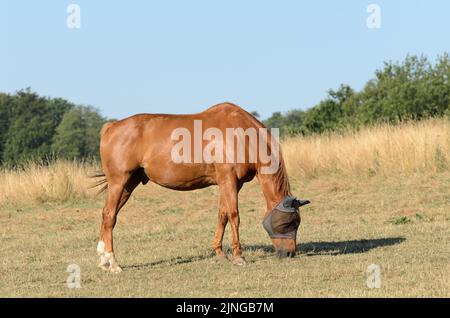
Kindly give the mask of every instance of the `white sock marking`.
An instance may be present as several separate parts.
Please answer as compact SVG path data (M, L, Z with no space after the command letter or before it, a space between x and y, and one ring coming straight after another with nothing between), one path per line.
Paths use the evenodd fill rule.
M97 247L97 251L99 254L103 254L105 251L105 245L103 241L99 241Z

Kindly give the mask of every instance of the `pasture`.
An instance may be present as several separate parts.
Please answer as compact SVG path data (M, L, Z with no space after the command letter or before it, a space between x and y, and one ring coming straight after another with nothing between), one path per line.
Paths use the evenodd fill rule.
M33 163L21 170L0 172L0 237L1 247L0 270L0 297L339 297L450 297L450 122L446 120L432 120L420 123L368 128L359 132L290 139L282 142L293 194L311 200L312 204L301 210L302 221L298 236L298 254L294 259L276 259L269 239L261 225L266 204L256 181L246 184L240 194L241 240L247 265L240 267L216 262L211 249L217 216L218 193L216 187L187 192L171 191L150 183L139 187L119 215L114 238L117 260L124 270L121 274L106 273L97 268L98 258L96 251L104 197L87 188L91 181L85 175L96 168L89 164L59 162L47 168ZM81 268L81 289L68 289L66 267L75 263ZM367 266L377 264L381 269L381 288L367 288ZM228 226L224 246L230 241Z

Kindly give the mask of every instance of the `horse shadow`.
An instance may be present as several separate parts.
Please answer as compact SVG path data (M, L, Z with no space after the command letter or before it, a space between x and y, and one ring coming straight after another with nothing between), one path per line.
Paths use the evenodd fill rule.
M339 255L364 253L379 247L391 246L399 244L407 240L403 237L391 237L387 238L365 239L358 240L336 241L322 241L302 243L297 244L298 255L308 256L327 255L335 256ZM274 253L274 248L270 245L261 245L248 245L243 248L245 249L255 251L262 251L266 253Z
M309 242L297 244L298 255L309 256L327 255L332 256L364 253L376 248L396 245L400 244L406 240L404 237L390 237L386 238L366 239L357 240L337 241L326 242L328 241ZM123 266L123 269L134 270L138 270L162 266L173 266L201 261L213 258L213 253L206 254L195 256L182 256L140 264L127 265ZM242 245L243 252L258 251L262 251L269 256L274 256L274 250L272 245L257 244L253 245Z
M137 264L127 265L122 266L123 269L132 270L137 270L155 267L164 266L172 266L190 263L200 261L211 258L212 254L208 255L190 256L181 256L168 259L160 260L141 264Z

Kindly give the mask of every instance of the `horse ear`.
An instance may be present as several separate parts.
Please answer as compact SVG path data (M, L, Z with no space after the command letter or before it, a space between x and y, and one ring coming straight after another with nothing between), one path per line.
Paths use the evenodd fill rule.
M294 208L298 208L305 205L309 204L311 202L308 200L302 200L294 199L292 203L292 205Z

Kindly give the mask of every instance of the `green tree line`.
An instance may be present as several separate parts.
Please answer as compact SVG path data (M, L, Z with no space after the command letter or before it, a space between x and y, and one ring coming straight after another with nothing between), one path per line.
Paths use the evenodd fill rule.
M11 95L0 93L0 164L8 166L17 166L29 161L38 161L45 162L57 158L62 158L71 160L76 159L98 158L99 138L98 134L106 120L95 108L88 106L76 105L60 98L52 98L42 97L26 88Z
M425 118L441 116L450 116L450 59L448 54L443 54L433 63L423 56L408 56L401 63L395 62L385 62L383 68L376 71L374 79L368 81L361 91L356 91L348 85L343 84L336 90L330 90L326 98L306 111L294 109L285 113L276 112L264 122L268 127L278 127L282 136L300 134L304 135L359 127L383 122L398 123L407 120L420 120Z
M375 77L367 82L361 91L356 91L348 85L343 84L336 90L330 90L325 99L307 110L294 109L286 113L276 112L263 122L269 127L279 127L282 136L300 134L305 135L345 129L356 129L362 126L383 122L396 123L408 120L420 120L425 118L441 116L450 116L450 59L448 53L436 59L433 64L425 56L408 56L401 63L386 62L383 67L375 72ZM47 161L55 158L74 159L99 158L99 132L102 126L107 120L93 107L73 104L65 99L42 97L26 88L13 94L0 94L0 164L8 166L16 166L31 160Z

